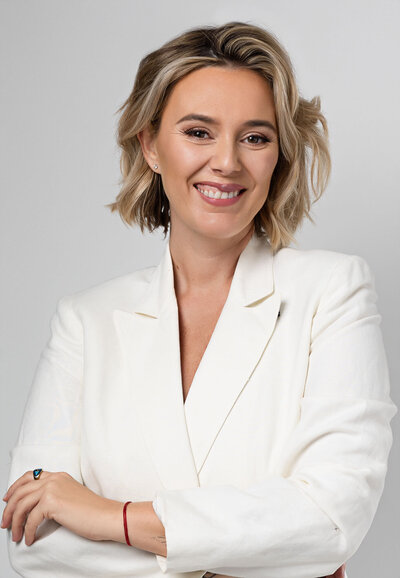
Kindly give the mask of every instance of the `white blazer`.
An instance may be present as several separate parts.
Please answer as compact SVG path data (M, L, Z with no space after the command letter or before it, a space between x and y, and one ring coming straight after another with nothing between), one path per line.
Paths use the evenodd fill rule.
M166 529L167 558L117 543L89 541L50 521L41 526L41 538L30 547L8 540L11 563L20 575L34 578L99 577L202 577L206 571L246 578L314 578L330 574L355 553L371 525L383 490L392 437L390 422L398 410L390 397L389 379L372 272L363 257L331 251L283 248L274 255L268 242L254 236L240 256L225 305L184 404L181 380L178 315L169 245L159 266L131 273L60 299L51 323L51 337L39 360L16 447L11 452L10 483L35 466L51 471L65 471L97 493L114 500L153 501Z

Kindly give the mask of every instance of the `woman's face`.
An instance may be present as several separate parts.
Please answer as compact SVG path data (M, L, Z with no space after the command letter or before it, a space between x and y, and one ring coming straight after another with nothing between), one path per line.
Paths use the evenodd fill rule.
M252 70L215 67L207 67L195 71L183 78L172 90L161 118L159 131L155 137L146 129L139 137L146 158L152 169L155 162L170 204L171 234L182 238L189 233L216 239L225 239L246 234L252 226L253 219L266 200L272 175L278 159L279 147L273 94L266 80Z

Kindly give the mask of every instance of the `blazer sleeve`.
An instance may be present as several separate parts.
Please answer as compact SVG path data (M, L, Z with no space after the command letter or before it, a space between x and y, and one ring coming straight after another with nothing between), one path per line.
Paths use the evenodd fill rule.
M83 341L81 325L71 306L70 298L64 297L58 301L56 311L50 320L51 336L41 354L35 373L26 404L17 442L10 453L11 461L9 480L9 486L28 470L41 467L49 471L66 471L78 481L82 482L80 471L80 415L83 362L82 345ZM10 562L14 569L22 575L32 571L37 566L45 571L44 561L38 562L34 546L26 547L24 539L19 543L11 541L11 531L8 530L8 547ZM45 535L51 535L58 529L58 525L46 520L37 533L41 538L40 550L47 550L42 546L50 541Z
M51 336L40 357L29 394L17 442L11 453L9 485L27 471L39 467L49 471L65 471L83 484L80 465L81 411L82 406L84 341L83 327L73 295L60 298L51 321ZM8 549L10 562L15 571L22 576L33 578L62 578L120 576L149 575L150 562L158 569L154 555L113 541L94 541L84 538L47 519L37 530L37 540L30 546L26 546L24 538L18 543L11 541L11 531L8 530Z
M162 572L184 572L204 568L216 573L243 578L307 578L331 574L355 553L371 525L382 493L392 441L390 422L398 410L390 397L388 368L380 326L381 317L377 310L374 277L366 261L360 256L343 254L331 272L314 313L310 343L307 378L301 403L300 419L287 441L282 459L282 475L272 476L253 486L243 489L228 485L158 491L153 503L166 529L167 557L156 556Z

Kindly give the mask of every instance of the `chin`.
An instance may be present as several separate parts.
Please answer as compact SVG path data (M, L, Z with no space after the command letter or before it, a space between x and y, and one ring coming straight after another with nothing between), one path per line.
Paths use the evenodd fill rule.
M206 227L204 225L200 227L196 228L196 232L202 236L214 239L220 239L220 240L244 236L248 231L250 226L249 224L241 226L237 224L233 225L232 223L213 223Z

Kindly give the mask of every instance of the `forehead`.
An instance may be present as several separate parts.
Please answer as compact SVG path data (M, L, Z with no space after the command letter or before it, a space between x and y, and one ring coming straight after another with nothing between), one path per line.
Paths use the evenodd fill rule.
M275 111L273 93L267 81L259 74L253 70L241 68L205 67L188 74L176 84L169 96L167 104L164 110L164 116L172 120L179 118L183 115L194 112L235 119L235 117L257 117L261 115L271 120L274 118Z

